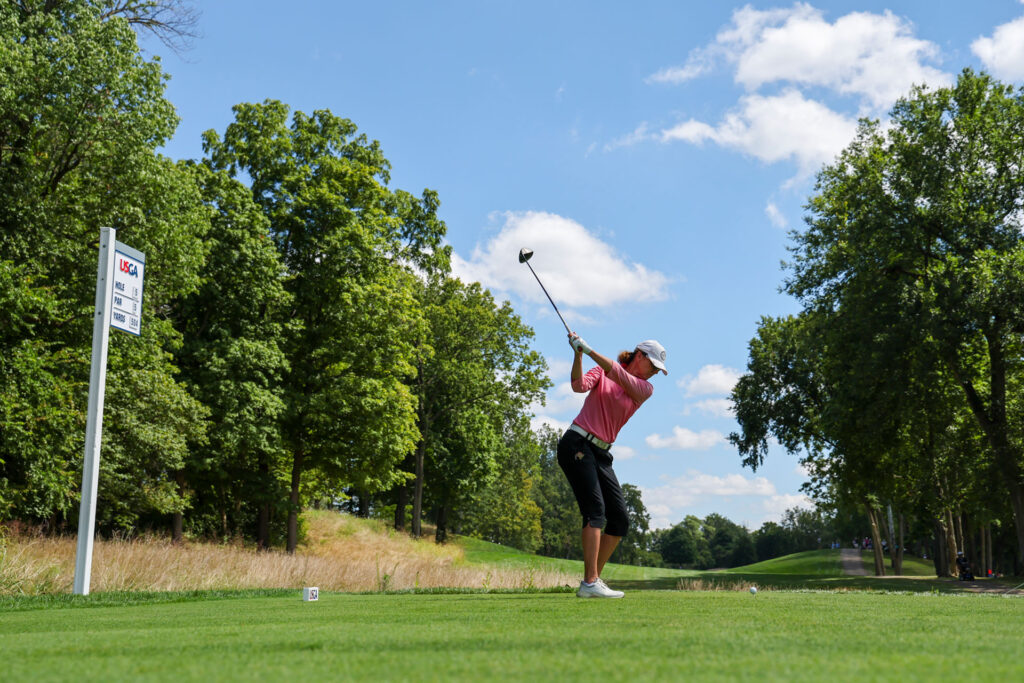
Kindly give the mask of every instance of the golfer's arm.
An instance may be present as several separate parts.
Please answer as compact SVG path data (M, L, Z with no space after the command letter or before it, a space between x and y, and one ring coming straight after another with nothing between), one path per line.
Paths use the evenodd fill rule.
M607 376L620 385L629 397L638 404L646 400L650 396L649 392L644 393L638 384L646 384L630 375L618 363L594 351L590 353L591 358L602 368ZM613 371L613 365L618 366Z
M592 350L589 355L606 373L610 373L612 370L612 365L613 361L596 351ZM580 359L578 355L576 359Z

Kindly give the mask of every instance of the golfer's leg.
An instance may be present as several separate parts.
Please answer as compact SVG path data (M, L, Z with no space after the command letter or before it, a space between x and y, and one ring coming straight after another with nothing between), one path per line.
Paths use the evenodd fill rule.
M602 536L601 529L588 525L583 527L581 535L584 565L584 580L589 583L593 583L599 576L600 572L600 568L604 563L600 561L600 548L602 544Z
M624 496L619 483L610 462L598 459L597 476L603 500L605 504L606 524L600 543L597 560L597 570L599 574L624 535L628 532L628 513Z
M598 576L597 570L601 531L605 524L604 504L594 456L588 444L574 432L567 432L558 445L558 461L570 484L578 503L583 520L581 539L584 561L584 581L593 582Z
M600 575L605 565L620 541L621 537L605 533L601 535L599 547L596 560L596 569L597 575Z

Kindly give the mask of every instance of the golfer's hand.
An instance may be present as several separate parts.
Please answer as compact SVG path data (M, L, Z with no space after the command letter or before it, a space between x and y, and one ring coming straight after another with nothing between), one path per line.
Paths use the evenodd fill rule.
M588 354L593 350L586 341L582 339L579 335L573 332L569 336L569 343L576 352L577 354L584 353Z

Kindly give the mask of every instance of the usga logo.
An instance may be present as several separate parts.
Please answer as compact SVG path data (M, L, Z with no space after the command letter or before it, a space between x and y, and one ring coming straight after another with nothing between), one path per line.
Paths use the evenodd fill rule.
M124 259L120 259L120 270L132 276L137 276L138 272L137 265L130 261Z

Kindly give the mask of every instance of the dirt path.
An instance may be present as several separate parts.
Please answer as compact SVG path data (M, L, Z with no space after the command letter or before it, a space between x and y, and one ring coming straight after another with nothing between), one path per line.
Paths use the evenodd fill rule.
M841 564L843 571L846 575L857 576L866 576L870 573L865 569L861 560L860 550L843 548L841 551Z

